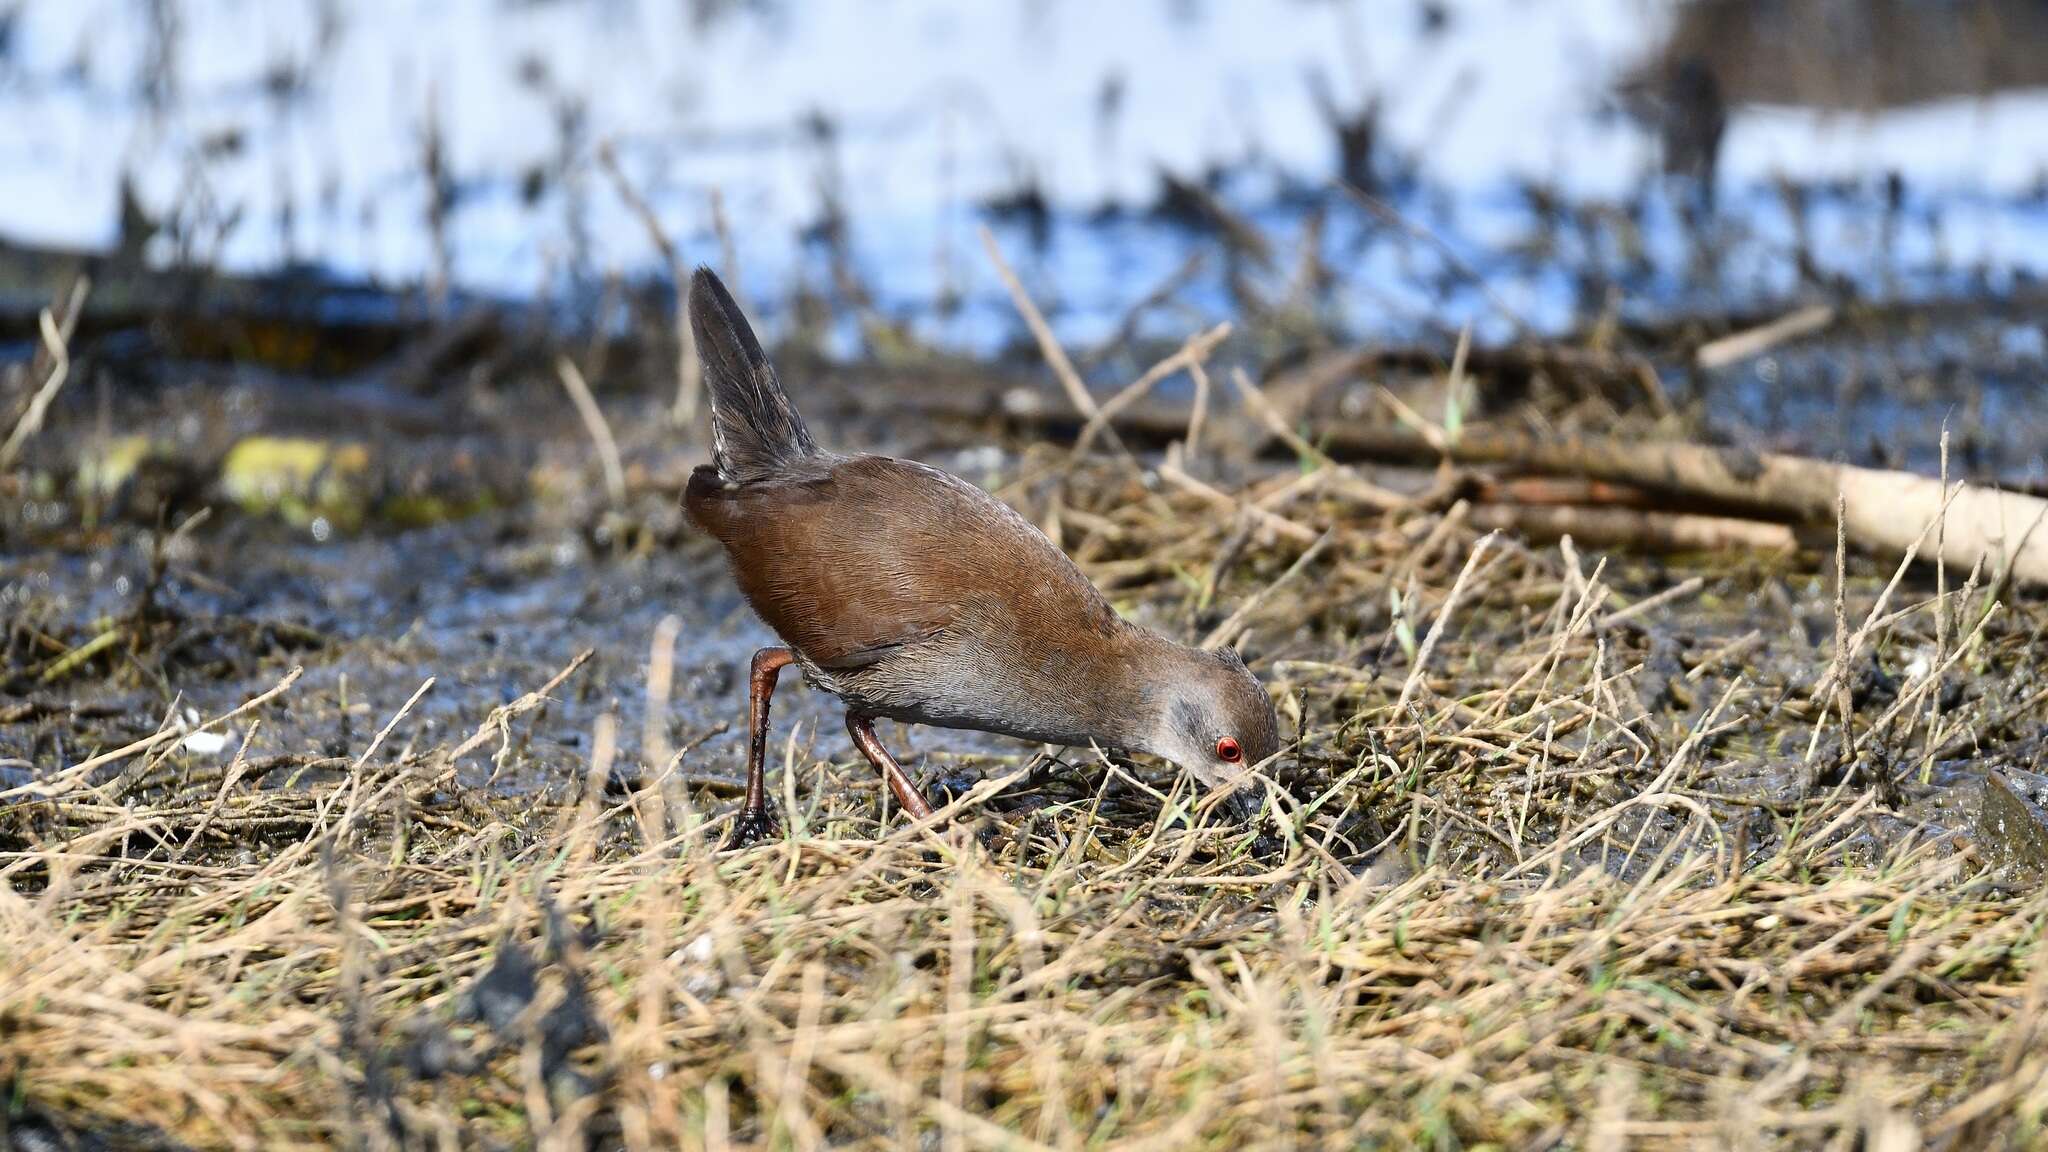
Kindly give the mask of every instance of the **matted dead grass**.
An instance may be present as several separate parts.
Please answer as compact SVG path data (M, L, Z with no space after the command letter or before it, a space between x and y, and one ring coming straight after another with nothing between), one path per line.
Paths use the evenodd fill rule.
M907 827L865 770L784 744L775 783L789 838L737 854L713 852L731 802L689 783L691 758L649 733L633 771L608 720L549 794L509 796L463 786L458 767L510 755L575 669L477 721L470 740L434 748L386 744L411 703L379 701L391 721L355 755L278 771L195 768L169 737L101 756L0 796L0 1070L18 1133L70 1126L122 1143L221 1147L1275 1147L2034 1146L2048 1139L2048 897L1955 809L1960 765L2038 766L2044 715L2037 619L1999 604L1995 579L1950 580L1938 597L1875 574L1723 559L1696 578L1478 535L1456 501L1394 497L1329 464L1245 487L1039 455L1004 493L1048 527L1129 610L1192 636L1239 637L1304 734L1299 762L1267 785L1267 829L1236 828L1170 773L1096 758L968 762L942 828ZM648 661L649 714L658 715L689 642L658 629Z

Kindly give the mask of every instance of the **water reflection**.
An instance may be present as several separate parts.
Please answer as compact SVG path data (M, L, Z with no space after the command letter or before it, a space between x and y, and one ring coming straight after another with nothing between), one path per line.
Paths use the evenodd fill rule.
M778 3L764 0L455 0L441 5L294 0L256 6L155 0L54 0L16 8L1 34L0 113L21 130L0 151L0 234L31 245L119 250L156 267L266 269L299 262L424 290L429 308L459 289L589 306L610 277L666 274L645 227L593 163L606 142L685 258L740 265L773 329L843 352L896 339L985 348L1016 335L972 231L993 222L1066 336L1083 345L1129 330L1138 304L1174 284L1161 336L1205 315L1295 309L1370 335L1476 327L1493 338L1587 322L1614 303L1637 314L1778 298L1805 290L1936 294L2048 271L2048 228L2034 194L2048 158L2039 93L2048 14L2029 0L1665 3L1622 0L1078 4ZM7 299L42 300L45 286L0 276Z

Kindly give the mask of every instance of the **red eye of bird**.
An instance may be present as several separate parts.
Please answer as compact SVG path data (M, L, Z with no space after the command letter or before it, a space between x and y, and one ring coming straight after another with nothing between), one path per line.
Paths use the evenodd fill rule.
M1238 741L1234 738L1225 736L1217 741L1216 748L1216 755L1225 762L1235 763L1241 761L1243 754L1242 749Z

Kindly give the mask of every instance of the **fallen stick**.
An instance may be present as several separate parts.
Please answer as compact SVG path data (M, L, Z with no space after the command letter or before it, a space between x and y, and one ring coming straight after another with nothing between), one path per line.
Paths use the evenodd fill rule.
M1941 511L1945 495L1940 480L1912 473L1864 468L1808 458L1688 444L1467 432L1443 454L1456 463L1507 465L1526 470L1624 484L1763 517L1807 525L1833 520L1837 493L1841 494L1843 530L1863 550L1895 555L1910 549ZM1963 484L1948 505L1938 556L1965 569L1982 560L1988 569L2027 584L2048 584L2048 532L2038 530L2048 518L2048 499ZM1425 462L1434 455L1420 435L1384 428L1334 428L1323 442L1334 453Z
M1469 520L1476 529L1507 531L1539 542L1571 537L1580 545L1601 548L1621 547L1650 552L1709 552L1741 549L1768 552L1790 552L1796 545L1794 530L1784 524L1732 518L1621 507L1588 507L1548 505L1483 504L1472 507Z
M1632 487L1615 485L1601 481L1539 476L1497 478L1483 474L1473 477L1479 501L1490 504L1558 506L1587 506L1605 508L1654 509L1656 505L1654 496Z
M1711 371L1760 355L1780 344L1822 331L1835 321L1834 309L1825 305L1815 305L1794 312L1774 321L1725 336L1701 346L1694 355L1697 367Z

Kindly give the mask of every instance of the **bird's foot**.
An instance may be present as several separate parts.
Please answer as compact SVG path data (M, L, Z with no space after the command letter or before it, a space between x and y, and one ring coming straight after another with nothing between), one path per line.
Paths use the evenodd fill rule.
M746 848L779 835L780 830L772 808L765 806L760 809L751 811L743 809L736 815L721 849L728 851Z

